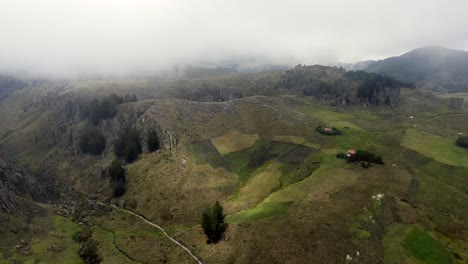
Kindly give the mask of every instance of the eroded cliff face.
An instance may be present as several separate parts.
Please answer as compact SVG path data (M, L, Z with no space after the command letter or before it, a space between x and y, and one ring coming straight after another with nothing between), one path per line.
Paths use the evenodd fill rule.
M0 151L0 212L8 213L10 214L22 209L30 199L41 201L47 198L47 194L44 188L42 188L32 175L28 173L18 165L11 159L8 156L4 151Z

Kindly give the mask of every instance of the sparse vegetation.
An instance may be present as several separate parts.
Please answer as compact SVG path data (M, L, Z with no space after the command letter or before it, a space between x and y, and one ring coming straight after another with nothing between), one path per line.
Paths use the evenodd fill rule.
M106 139L98 129L94 127L90 126L86 126L80 133L79 143L80 145L80 149L83 153L87 153L95 155L100 155L104 150L106 146Z
M456 140L456 144L461 147L466 148L468 148L468 137L460 137Z
M202 215L202 227L205 233L208 238L208 243L216 243L221 239L224 232L226 228L226 225L224 221L225 217L223 210L223 206L217 201L212 205L205 209Z
M142 152L142 147L140 137L138 131L134 128L128 127L124 127L119 133L117 138L114 143L114 154L118 157L123 159L128 162L132 162L137 159Z

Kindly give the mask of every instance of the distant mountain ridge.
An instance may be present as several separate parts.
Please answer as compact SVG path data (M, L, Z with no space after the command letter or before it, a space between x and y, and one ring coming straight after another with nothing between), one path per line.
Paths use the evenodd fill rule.
M468 91L468 52L459 50L455 50L436 46L427 46L410 51L399 56L389 58L369 63L363 70L370 72L388 75L407 82L411 82L415 84L419 87L435 90L450 92Z

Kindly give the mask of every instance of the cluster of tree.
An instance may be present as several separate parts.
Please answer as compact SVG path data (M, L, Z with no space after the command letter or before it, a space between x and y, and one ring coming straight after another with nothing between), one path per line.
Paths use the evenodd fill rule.
M341 158L346 159L347 162L360 162L363 167L369 166L369 163L384 165L384 163L382 157L378 156L373 153L367 151L361 150L357 150L355 154L348 155L343 153L337 154L337 158Z
M78 231L72 236L75 241L80 243L80 246L79 255L85 263L90 264L97 264L101 262L101 257L98 255L97 250L97 245L96 241L92 239L92 232L90 228L88 227L84 227Z
M123 159L128 162L132 162L137 159L142 152L142 146L140 137L138 131L134 128L128 127L124 127L119 133L114 143L114 154L118 157Z
M202 215L202 227L205 233L208 238L208 243L215 243L219 241L222 237L222 235L226 229L226 225L224 221L225 217L223 210L223 206L217 201L212 205L205 209Z
M147 133L147 144L148 150L149 152L153 152L159 149L160 148L160 144L158 136L156 130L152 129L149 129Z
M344 74L349 79L355 81L360 81L362 82L358 89L357 93L358 97L371 99L375 94L379 94L384 88L397 89L401 87L413 87L413 85L408 83L403 82L391 77L378 74L374 73L370 73L362 71L349 71Z
M96 155L100 155L104 150L106 146L106 139L102 133L96 128L91 126L87 126L82 130L80 132L79 143L81 152Z
M335 135L341 135L342 133L341 131L334 127L330 128L331 127L322 126L318 126L316 129L317 132L321 133L321 134L334 136Z
M456 140L456 144L461 147L466 148L468 148L468 137L460 137Z
M125 193L126 189L125 185L126 179L126 172L124 167L119 160L114 160L108 169L108 173L113 190L113 193L114 197L119 197L123 195Z
M114 93L100 100L94 99L90 102L86 108L85 114L89 121L94 125L98 125L101 120L110 119L114 117L117 113L117 105L121 104L125 102L132 102L137 101L136 95L126 95L122 98Z

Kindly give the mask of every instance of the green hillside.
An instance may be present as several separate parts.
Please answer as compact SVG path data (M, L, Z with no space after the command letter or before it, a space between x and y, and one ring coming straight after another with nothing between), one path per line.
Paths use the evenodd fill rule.
M26 228L16 235L6 226L1 227L0 234L8 239L1 243L1 260L31 263L36 259L54 262L58 257L65 263L77 262L79 247L87 246L105 263L195 263L190 254L167 237L156 225L206 263L345 263L347 254L357 263L461 263L467 261L468 205L468 152L454 143L460 134L468 134L466 109L449 109L449 98L418 90L398 87L399 105L361 103L337 104L335 97L309 95L299 92L303 88L316 92L322 85L301 86L304 75L321 82L340 84L346 77L339 69L323 68L328 76L320 77L321 67L295 69L284 78L283 71L223 77L178 81L156 85L154 80L126 80L88 81L64 85L58 82L39 93L36 89L26 88L0 102L0 145L27 170L50 181L59 191L58 197L43 215L44 222L38 225L42 236L35 236L37 231ZM133 163L125 163L124 195L112 197L116 183L106 171L115 158L114 142L123 132L139 134L142 151ZM208 244L201 225L201 217L206 207L216 201L223 205L228 226L220 242ZM84 154L80 148L80 134L87 125L107 140L102 154ZM183 94L204 97L222 88L250 92L250 87L257 87L267 94L246 94L231 100L184 100ZM348 162L336 156L349 150L365 150L382 157L384 165ZM274 93L259 88L288 79L288 92ZM150 153L146 144L150 130L157 134L160 150ZM90 114L96 106L92 99L99 99L97 111L109 109L117 111L93 121ZM29 241L32 254L14 250L18 239L35 237ZM330 136L316 132L318 126L335 127L342 135ZM115 105L107 106L106 100L136 94L139 100L117 100ZM354 84L344 87L345 91L357 92L360 76ZM85 239L72 240L76 232L89 232ZM58 242L64 247L61 251L46 250ZM9 220L8 225L22 227L6 216ZM379 85L389 79L374 78ZM216 87L205 94L205 87ZM54 216L54 212L63 214L65 218ZM133 143L123 143L125 149Z

